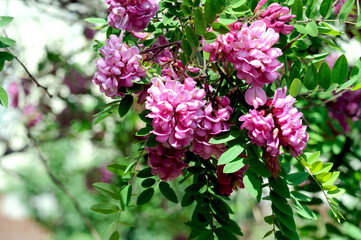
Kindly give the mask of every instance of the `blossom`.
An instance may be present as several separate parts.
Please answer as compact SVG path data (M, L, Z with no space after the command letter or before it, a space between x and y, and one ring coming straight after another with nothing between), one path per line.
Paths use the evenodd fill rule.
M155 16L159 9L159 0L104 0L109 5L108 12L109 12L108 19L108 24L114 28L123 30L130 31L140 32L146 28L151 19Z
M257 21L252 23L249 28L245 23L237 34L237 40L229 44L233 49L233 54L228 54L228 61L234 64L235 70L239 71L236 76L240 79L245 79L247 83L253 86L261 87L265 84L271 83L280 77L280 73L276 71L283 66L276 58L282 55L281 49L271 47L279 40L279 34L275 32L272 28L267 28L266 24L262 21Z
M262 88L256 87L252 87L245 92L245 99L247 103L248 104L252 106L256 109L259 107L257 106L262 106L266 103L267 99L267 98L266 94Z
M240 121L245 122L241 125L241 129L247 128L248 134L251 139L251 142L259 146L263 146L265 150L273 157L281 155L280 146L284 146L290 150L291 155L295 157L302 153L306 146L309 137L306 131L306 126L303 126L301 118L303 114L293 107L295 100L292 96L286 94L287 89L286 88L278 88L275 92L273 99L267 101L266 105L266 109L256 110L250 110L248 114L244 115L239 118Z
M170 146L170 145L166 143L164 144L158 144L157 146L150 148L145 148L148 154L149 154L147 163L152 169L151 171L153 175L158 175L161 180L165 181L170 180L168 181L173 181L177 177L182 174L184 168L188 167L188 164L184 163L182 160L185 154L186 149L176 149Z
M25 119L25 124L28 129L29 129L35 126L39 122L43 119L43 114L37 110L37 108L33 105L30 104L26 106L23 111L23 115Z
M212 43L207 44L203 39L203 45L202 49L206 52L210 53L209 61L219 61L224 60L227 58L228 54L232 54L232 52L233 48L229 45L232 43L237 39L237 31L233 30L229 30L231 31L226 34L221 34L217 35L217 39Z
M124 88L133 86L133 81L140 81L141 76L145 78L146 74L139 62L143 58L139 54L139 49L134 46L129 48L126 44L122 43L122 37L119 38L115 35L110 35L110 38L106 41L106 45L99 50L103 57L95 61L98 69L93 78L93 83L100 86L100 91L104 93L109 97L113 98L116 96L124 97L124 93L120 92L118 88L124 87Z
M216 97L215 102L215 109L211 103L207 105L204 110L204 115L201 121L197 125L192 145L190 149L193 152L205 159L209 159L213 155L218 159L226 149L224 144L210 144L209 141L214 136L226 131L229 131L229 121L234 108L229 107L230 101L227 97L223 96L224 97Z
M10 102L10 106L15 107L17 107L19 103L19 88L17 83L15 82L11 82L8 87L8 93L11 100Z
M285 23L291 22L292 19L296 17L296 15L290 15L289 12L289 8L287 7L282 7L277 3L272 3L266 10L259 15L258 20L261 20L265 22L267 27L270 28L274 29L274 31L278 33L282 33L286 35L290 34L294 28L294 26L292 25L288 25Z
M230 196L231 193L239 188L244 188L243 180L244 172L248 169L248 165L246 165L239 170L233 173L228 174L224 173L223 172L224 166L226 165L219 165L216 172L217 176L217 179L220 185L220 194Z
M149 95L146 99L146 104L145 108L151 111L147 116L148 118L152 118L152 125L155 129L151 132L156 135L156 140L161 143L166 143L167 141L171 147L178 149L186 147L190 144L195 129L203 114L202 108L206 102L202 100L205 95L205 90L196 88L196 82L191 78L186 78L183 84L178 81L172 80L166 80L164 83L162 78L152 78L152 85L148 90Z

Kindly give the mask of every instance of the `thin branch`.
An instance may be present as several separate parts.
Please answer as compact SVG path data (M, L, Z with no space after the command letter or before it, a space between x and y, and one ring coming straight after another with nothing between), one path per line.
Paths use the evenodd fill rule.
M145 49L146 50L140 51L140 54L144 54L150 52L154 50L161 49L171 46L180 44L181 42L182 41L178 41L170 43L163 45L159 46Z
M24 64L11 50L7 48L7 52L8 51L13 55L15 59L22 67L26 72L31 80L35 83L37 87L42 88L50 98L54 97L49 93L48 88L45 87L40 84L36 79L30 72Z
M300 34L296 37L281 50L283 51L288 48L291 47L292 44L299 39L302 35L303 34Z
M101 240L101 239L98 233L91 223L89 219L85 213L84 213L75 197L68 191L64 185L52 172L48 165L47 161L43 155L42 154L37 144L35 139L32 137L30 133L28 133L29 138L33 141L34 145L38 152L39 158L44 167L46 171L46 172L54 184L65 193L74 206L76 210L79 214L83 220L85 224L90 231L92 235L95 240Z
M144 152L145 148L143 146L143 148L135 164L134 163L134 168L131 175L129 180L128 183L129 184L131 184L131 181L135 174L135 169L140 159Z

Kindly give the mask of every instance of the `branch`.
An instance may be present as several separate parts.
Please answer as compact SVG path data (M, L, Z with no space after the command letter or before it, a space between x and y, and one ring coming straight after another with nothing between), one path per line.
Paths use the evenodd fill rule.
M26 72L31 80L35 83L37 87L42 88L50 98L54 97L49 93L48 88L45 87L40 84L36 79L30 72L20 59L9 49L7 47L7 51L8 51L13 55L15 59L22 67Z
M163 45L159 46L145 49L146 50L140 51L140 54L144 54L150 52L154 50L160 49L164 49L164 48L175 45L179 45L181 42L182 41L178 41L170 43Z
M303 35L301 34L300 34L296 37L281 50L283 51L288 48L296 41Z

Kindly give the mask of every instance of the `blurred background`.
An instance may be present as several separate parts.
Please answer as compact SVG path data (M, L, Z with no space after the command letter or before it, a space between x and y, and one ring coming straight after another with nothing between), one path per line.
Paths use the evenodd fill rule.
M116 114L97 125L93 125L93 116L105 104L109 102L90 81L96 69L94 61L98 56L93 49L98 47L94 40L105 41L105 30L93 30L95 26L82 20L91 17L106 17L106 5L103 0L0 0L0 16L13 16L13 22L1 30L1 34L17 41L12 51L41 85L46 87L52 98L42 89L36 86L26 70L16 61L8 62L0 74L0 83L9 93L10 100L9 109L0 108L0 240L26 239L31 240L70 239L79 240L94 239L98 233L101 239L107 239L115 227L120 229L122 239L135 239L179 240L188 239L189 228L183 223L191 218L192 205L182 209L179 204L169 203L158 193L148 205L132 207L118 219L116 215L105 215L93 212L88 207L105 200L91 185L96 182L117 182L117 175L108 170L106 166L111 163L128 164L138 157L139 140L133 135L142 127L138 117L141 107L135 106L125 119ZM349 92L325 105L310 104L302 98L298 104L310 124L310 134L309 151L322 150L322 160L334 163L334 170L341 171L339 186L346 189L346 193L340 199L341 210L348 221L341 224L335 224L330 216L327 205L323 204L319 192L312 195L311 208L319 217L318 221L298 219L301 239L361 239L361 192L360 188L361 174L361 152L360 123L357 111L360 107L361 92ZM240 225L245 236L241 239L260 239L271 227L264 222L263 218L271 213L267 200L260 205L243 190L232 196L232 203L235 213L234 218ZM303 43L309 47L296 46L302 54L332 52L325 60L331 65L341 53L345 53L351 68L360 56L361 49L359 29L338 25L346 33L335 43L340 49L327 49L317 37ZM176 188L180 197L185 186L181 185ZM318 190L313 186L306 185L301 188ZM356 112L348 107L356 104ZM330 96L320 96L326 99Z

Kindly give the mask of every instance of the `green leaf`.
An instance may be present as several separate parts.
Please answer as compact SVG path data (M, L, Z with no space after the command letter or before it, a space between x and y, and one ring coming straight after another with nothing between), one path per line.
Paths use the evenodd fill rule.
M230 162L226 164L223 170L223 173L232 173L236 172L241 169L241 168L245 166L245 159L241 157L237 157L237 158Z
M295 0L293 5L292 6L292 14L296 15L296 20L299 20L303 18L303 5L302 0Z
M181 4L180 6L181 10L185 17L186 16L190 16L192 13L192 11L190 7L184 4Z
M297 213L301 216L307 219L316 220L317 220L317 218L316 214L307 207L306 206L302 204L297 201L296 204L293 205L296 210Z
M277 208L273 205L272 204L272 209L277 219L285 226L290 230L293 232L296 232L296 225L293 216L288 215L282 212ZM281 229L282 232L284 232L284 229Z
M119 211L119 207L116 205L111 203L107 203L103 202L105 203L99 203L92 206L89 208L93 211L104 214L110 214L117 213Z
M273 219L274 221L273 217L274 219L273 215L268 215L270 216L266 216L265 215L264 220L267 224L272 225L274 223Z
M329 35L335 35L335 36L343 34L338 30L338 29L331 25L325 22L324 22L321 24L325 27L320 26L318 27L319 33Z
M324 89L328 89L330 87L331 83L332 76L331 74L331 70L329 66L325 61L321 66L319 70L318 78L318 82L320 86Z
M245 188L249 194L257 198L258 196L261 192L261 182L259 178L252 172L250 170L246 170L244 176L243 181Z
M181 42L182 49L183 49L186 56L189 57L191 56L193 51L191 46L189 42L185 39L183 38Z
M119 195L120 190L118 187L112 184L111 184L100 182L96 183L93 184L93 185L96 190L103 195L117 200L120 200L120 193Z
M341 8L338 16L341 21L342 21L346 20L352 9L355 2L355 0L347 0L342 6Z
M331 0L323 0L320 6L320 13L323 18L328 19L332 12L332 7L333 1Z
M240 127L235 127L237 128L230 128L232 129L224 134L221 134L217 135L214 137L210 139L209 143L212 144L217 144L226 143L237 138L239 135L240 137L241 132L239 128Z
M154 127L146 127L141 129L134 135L139 136L146 136L152 133L150 132L155 129L152 128Z
M7 16L0 16L0 27L3 27L9 24L13 19L13 17Z
M306 162L307 160L307 163L311 164L318 160L320 156L320 151L316 151L318 152L313 153L308 156Z
M207 190L207 186L203 183L195 183L191 185L186 188L185 191L187 193L195 195L199 195L203 193Z
M206 32L203 36L205 40L206 43L209 44L215 42L217 38L217 35L212 32Z
M153 188L149 188L145 190L138 196L137 201L137 205L143 205L149 202L153 196L154 194L154 190Z
M317 79L317 71L316 67L312 64L306 69L306 72L304 78L304 84L307 89L312 90L315 88L316 88L318 80Z
M99 24L107 24L107 20L102 18L87 18L83 20L90 23Z
M227 151L222 154L218 162L218 165L223 165L228 163L235 159L237 157L242 153L244 149L241 145L237 144L235 145L230 147Z
M307 23L306 28L306 30L310 36L315 37L319 36L318 35L318 29L317 25L314 21L310 21L312 22Z
M318 0L310 0L307 5L306 14L306 16L310 19L312 19L316 17L317 11Z
M8 97L7 93L4 88L0 87L0 104L6 108L8 108Z
M149 167L147 168L146 168L140 171L137 175L138 178L146 178L151 177L153 176L151 172L151 168Z
M231 232L237 235L242 236L243 236L243 234L239 226L236 222L231 219L230 220L225 222L226 223L221 223L222 226Z
M133 103L133 97L130 95L126 95L121 101L118 108L118 112L120 117L124 117L127 114L131 107Z
M360 239L361 233L361 232L360 228L350 223L345 221L342 225L344 230L347 235L354 239Z
M13 46L16 42L15 40L5 37L1 37L0 35L0 48L5 48Z
M302 183L307 180L307 179L309 175L307 172L295 172L297 173L289 174L287 179L287 183L291 185L298 185Z
M285 181L279 176L276 181L273 177L269 178L269 182L271 187L276 193L285 198L290 198L290 193L287 185Z
M359 58L354 65L350 74L350 80L355 79L357 79L359 84L361 80L361 58Z
M322 184L324 185L330 185L334 183L337 179L338 178L340 173L339 171L336 171L331 173L331 177L327 181Z
M329 172L331 169L333 165L333 163L324 163L322 166L321 170L318 171L318 173Z
M324 172L316 174L316 179L322 183L323 183L329 180L331 176L331 173L329 172Z
M309 169L312 173L319 172L317 171L321 170L322 166L322 162L321 161L317 161L313 163L312 163L310 168Z
M220 34L225 34L229 32L230 30L227 26L218 22L217 23L213 23L212 26L213 31L214 31Z
M194 12L194 23L196 32L198 35L202 35L206 32L207 26L207 25L203 11L199 8L196 8Z
M339 188L333 191L328 191L327 195L330 197L337 197L345 193L345 189Z
M292 209L285 198L282 197L275 193L276 192L271 191L270 194L271 200L273 205L279 209L279 210L288 215L293 216L293 212Z
M183 207L186 207L190 205L194 202L194 196L191 194L187 193L186 192L183 196L181 203L182 208Z
M123 186L120 191L120 205L122 210L124 211L129 204L131 198L132 192L132 186L130 183L129 185Z
M263 162L261 162L258 156L251 153L251 150L249 150L248 152L247 150L248 159L249 159L248 163L251 170L258 175L264 177L269 177L272 175L270 171L268 169Z
M303 194L295 191L292 191L291 194L293 197L299 201L308 202L312 200L309 196Z
M217 16L216 17L216 12L212 10L212 1L216 1L214 0L206 0L204 7L205 17L206 21L208 24L212 24L215 20Z
M290 86L290 88L289 92L292 97L297 97L297 96L300 92L302 88L302 83L300 79L296 78L292 81L292 82Z
M335 83L341 84L345 83L347 77L348 71L348 62L345 56L346 55L341 55L336 61L333 67L332 72L332 82Z
M156 135L152 134L148 137L148 139L146 143L146 147L153 147L158 145L159 143L160 142L156 141Z
M208 229L208 230L201 232L200 236L199 234L198 240L207 240L212 239L213 235L213 234L212 230Z
M333 185L324 185L322 186L323 190L328 191L333 191L337 189L337 187Z
M269 231L264 235L262 239L264 239L271 235L274 231L275 230L271 230Z
M189 26L186 26L185 31L187 38L188 41L191 47L195 48L199 46L199 40L196 34L193 29Z
M219 18L218 21L220 23L226 25L230 25L236 22L237 20L237 19L234 15L222 13Z
M122 176L124 172L124 171L127 167L127 165L123 164L116 163L112 163L107 166L107 169L111 172L120 176Z
M228 210L228 208L225 202L220 199L216 198L212 200L211 201L210 205L214 213L223 220L225 221L229 221L230 220Z
M170 186L167 182L160 182L159 184L159 188L161 192L164 196L166 198L170 201L176 203L178 203L178 199L175 192Z
M119 236L120 238L119 233L118 231L114 231L110 237L109 240L119 240Z
M237 240L238 238L233 234L225 228L224 227L220 227L215 230L216 235L218 238L218 240Z
M152 187L156 182L157 181L153 178L148 178L144 180L141 184L142 187L147 188Z

